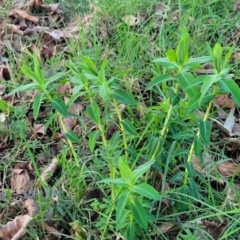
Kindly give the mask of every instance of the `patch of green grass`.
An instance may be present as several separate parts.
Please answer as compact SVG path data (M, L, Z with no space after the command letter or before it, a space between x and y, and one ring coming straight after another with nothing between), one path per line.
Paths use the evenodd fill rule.
M234 11L233 6L234 1L163 1L172 9L166 13L168 17L165 21L156 12L158 1L131 0L125 1L100 0L89 5L87 1L59 1L66 15L71 14L72 19L94 13L89 25L79 22L78 38L67 42L69 54L60 53L54 57L38 63L36 56L34 62L31 54L8 51L11 80L1 82L7 86L7 92L16 91L13 110L8 113L7 126L8 133L3 136L9 144L0 166L5 199L0 206L1 212L8 208L15 197L7 179L11 178L10 170L19 161L31 161L33 168L31 175L31 187L28 193L38 206L38 210L27 230L28 239L45 239L48 234L43 225L47 222L64 236L72 236L72 239L111 239L119 237L130 239L197 239L203 236L211 239L200 220L204 220L222 223L224 219L229 219L221 236L216 239L236 239L239 231L239 203L235 200L229 200L229 193L226 188L235 189L235 173L229 178L211 172L217 168L217 163L229 158L221 133L208 127L201 114L187 111L192 98L188 93L190 89L181 85L177 74L182 73L183 61L175 68L162 67L161 63L151 62L158 58L164 58L167 50L176 49L184 27L187 27L189 34L189 55L195 58L209 55L207 43L213 48L217 42L224 46L224 57L232 45L237 50L237 43L226 44L226 40L238 26L239 13ZM69 115L69 105L62 100L64 96L70 98L75 103L83 105L84 109L77 117L81 133L77 134L64 128L64 118L77 116ZM59 164L49 181L41 181L41 174L55 156ZM36 138L31 128L31 122L48 124L48 129L43 138ZM193 169L191 146L202 163L207 165L205 172L199 172ZM59 85L68 81L72 88L72 92L61 95L56 90ZM126 24L123 19L127 14L140 18L140 23L133 26ZM149 87L154 78L168 74L172 76L171 81L165 81ZM197 104L197 110L203 114L207 112L209 101ZM16 88L35 82L37 86L19 92ZM47 86L45 81L60 72L64 72L61 76ZM237 63L230 62L231 73L238 74ZM30 81L29 76L33 75L39 67L43 77L34 76ZM206 116L217 118L217 111L213 108ZM169 230L163 231L165 224L173 224ZM43 93L43 98L38 101L35 94ZM64 133L60 140L56 136L62 129ZM214 84L210 85L206 93L211 94ZM189 73L196 79L194 69L190 68ZM178 54L184 53L185 46L181 46ZM211 161L207 162L206 152L211 155ZM210 140L203 134L210 130ZM136 172L142 168L141 172L137 179ZM2 224L6 223L9 219L2 219ZM199 92L204 85L198 85ZM151 160L155 162L146 167ZM57 1L45 1L52 4ZM38 80L45 79L43 84ZM104 59L108 60L106 67Z

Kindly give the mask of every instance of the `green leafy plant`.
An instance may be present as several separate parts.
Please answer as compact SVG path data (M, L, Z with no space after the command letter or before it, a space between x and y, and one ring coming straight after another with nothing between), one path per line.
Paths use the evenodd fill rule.
M141 233L137 231L137 227L139 227L146 231L148 228L148 223L154 221L154 216L150 214L151 206L151 202L148 200L160 200L161 197L157 190L150 185L144 182L139 183L141 177L144 175L154 162L153 160L141 165L137 168L135 170L131 170L126 162L121 158L120 158L118 162L119 171L120 171L121 178L111 179L104 179L98 182L101 183L111 183L116 186L114 190L116 198L115 196L114 200L116 203L116 231L120 231L126 232L126 236L128 240L135 239L136 235ZM105 230L102 236L104 237ZM106 228L108 224L107 222Z
M162 129L159 135L160 135L156 150L152 155L152 159L156 158L157 153L160 153L163 146L167 131L172 118L173 110L179 108L180 104L184 104L186 105L185 112L186 115L193 113L197 109L203 108L207 105L203 119L199 120L197 133L192 132L189 137L195 138L190 148L185 166L184 186L186 186L190 177L192 177L194 171L191 162L193 153L202 159L203 154L210 142L211 123L208 119L213 102L216 96L225 93L229 93L238 106L240 106L240 100L238 96L240 95L240 89L236 83L232 79L228 79L229 68L226 67L229 59L231 57L233 49L231 48L226 55L224 59L222 59L222 54L223 50L220 44L217 43L212 50L210 48L210 56L206 56L194 58L189 57L189 36L186 28L183 30L181 38L177 46L176 51L172 50L167 51L166 58L159 58L153 61L153 62L161 65L168 73L160 74L156 73L157 75L147 87L146 90L152 89L155 86L161 85L166 103L168 106L168 112ZM195 68L200 67L202 63L207 63L209 62L213 62L215 70L215 74L200 76L195 76L193 72ZM182 99L184 103L180 103L179 100L180 91L184 91L185 95L184 99ZM170 96L166 98L165 94Z

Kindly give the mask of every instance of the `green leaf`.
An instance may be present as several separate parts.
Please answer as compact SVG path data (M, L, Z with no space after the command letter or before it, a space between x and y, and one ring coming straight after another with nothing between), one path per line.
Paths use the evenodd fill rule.
M126 209L122 214L121 218L117 221L116 222L116 231L118 231L124 228L129 225L129 223L127 219L128 217L129 219L130 211L126 211Z
M80 72L72 61L70 60L68 65L67 65L69 68L74 74L78 75Z
M79 143L80 141L79 137L78 136L74 131L71 130L67 132L66 131L65 135L71 142L75 143Z
M184 67L189 67L191 69L195 68L200 66L200 64L205 63L212 62L213 60L213 58L209 56L201 56L203 57L191 58L184 64Z
M210 87L215 83L221 80L221 77L218 75L207 75L204 80L203 84L201 88L201 98L203 98L207 93Z
M198 86L204 82L206 77L205 75L200 75L202 76L198 76L195 78L193 80L187 87L186 90L190 89L195 86Z
M64 101L60 98L57 99L52 102L52 107L59 112L62 116L67 117L68 115L68 110L67 106Z
M171 76L167 74L163 74L155 78L147 85L146 90L148 90L157 85L163 82L165 82L170 81L175 79Z
M183 65L184 63L184 51L185 51L184 47L184 43L183 39L181 39L178 44L177 47L176 52L177 58L177 62L178 64Z
M121 123L127 132L128 132L134 136L137 136L137 132L135 127L129 119L125 119L121 121Z
M209 94L207 95L203 98L199 100L199 107L204 105L205 103L209 103L211 101L215 98L215 95Z
M178 76L178 80L180 85L187 94L190 98L191 97L195 96L198 92L198 87L196 86L191 87L193 88L188 88L189 85L193 82L194 82L194 78L192 74L187 72L182 72L184 73L179 73Z
M39 85L40 86L41 86L41 82L40 84L38 77L36 73L32 71L32 69L26 65L23 65L21 68L21 70L25 76L29 78Z
M144 173L146 173L149 168L154 164L155 160L151 160L149 161L148 161L145 163L139 166L133 171L134 177L134 181L136 181L141 177L142 177Z
M193 164L190 162L186 162L185 165L186 169L187 168L189 176L189 179L193 177L194 173L194 171Z
M146 230L148 226L147 216L146 211L141 204L137 199L134 199L134 201L130 202L130 207L134 217L134 219L142 228Z
M104 179L97 182L98 183L112 183L120 186L127 187L129 185L124 179L120 178L116 179L112 179L108 178L109 179Z
M209 145L210 141L211 131L211 122L207 121L201 121L199 125L200 135L203 141L206 145Z
M177 57L176 52L173 50L168 50L166 53L166 57L172 62L174 63L175 62L176 64Z
M39 61L36 53L33 53L34 69L35 74L36 76L36 80L39 84L39 85L43 87L45 83L45 79L43 77L41 70Z
M44 95L44 93L41 93L37 95L36 96L33 103L33 112L34 120L36 120L38 116L40 107L42 102L42 99Z
M90 134L88 143L90 151L93 152L94 149L96 144L96 141L99 135L99 130L96 130L94 131Z
M199 156L201 154L202 150L202 142L200 137L199 136L195 136L194 141L194 151L196 156Z
M174 107L175 106L180 102L180 98L177 92L176 94L175 92L172 88L170 91L169 90L171 103Z
M157 190L150 185L146 183L143 183L133 186L132 191L150 199L157 200L159 200L161 197Z
M47 80L45 84L46 87L51 83L57 80L62 77L67 73L64 72L59 72L57 73L51 77L47 79Z
M113 98L117 100L119 102L124 104L135 105L136 103L136 102L132 95L131 95L120 89L115 89L117 90L114 90L112 94Z
M97 76L98 75L98 71L95 65L92 61L90 61L92 60L87 57L85 57L84 60L84 62L87 67L93 74Z
M184 51L183 64L187 62L188 61L188 57L189 43L189 35L186 27L185 27L182 32L182 39L184 43Z
M133 171L129 168L129 166L123 161L124 160L120 158L118 163L119 171L120 169L121 178L125 180L130 184L133 183L134 177Z
M218 43L216 43L213 49L213 56L215 69L216 69L219 74L221 71L222 65L221 67L222 58L221 60L222 54L222 48L220 44Z
M186 131L181 131L176 134L173 135L173 138L176 140L186 139L193 138L194 136L194 134L189 130L184 130Z
M105 82L100 85L99 86L99 95L104 99L102 100L106 100L105 101L109 99L109 95L108 91L109 93L108 82Z
M226 55L223 63L223 67L221 68L225 68L228 62L231 57L234 50L234 47L231 47Z
M100 124L101 120L100 122L100 110L96 102L94 102L90 105L88 105L86 111L89 116L94 123L99 124Z
M80 86L75 86L73 90L72 96L70 98L67 103L68 108L70 108L77 98L85 94L84 92L80 92L80 90L78 91L76 90L80 89Z
M220 80L218 83L218 87L219 85L220 89L225 91L231 94L232 97L235 103L240 107L240 89L237 84L233 80L229 79L224 79L226 80Z
M126 210L126 206L128 203L130 195L130 193L128 190L127 192L123 192L119 197L119 198L116 209L116 222L118 223L121 219L123 215L126 211L124 210Z
M199 107L199 100L201 96L201 95L200 91L199 93L192 97L189 102L186 114L190 114L191 113Z
M135 223L134 222L130 222L127 229L127 238L125 239L130 240L135 240L136 239L135 232L136 231L135 228Z
M168 58L159 58L154 60L153 61L153 62L158 63L164 67L169 69L173 68L174 69L178 69L178 64L176 63L171 62Z
M9 104L0 98L0 111L4 112L8 112L7 111L10 107L11 111L13 109L12 106L8 105Z
M25 84L27 85L20 86L16 88L9 93L9 95L13 95L15 93L22 91L30 90L34 90L39 89L39 85L36 83L31 83L29 84Z

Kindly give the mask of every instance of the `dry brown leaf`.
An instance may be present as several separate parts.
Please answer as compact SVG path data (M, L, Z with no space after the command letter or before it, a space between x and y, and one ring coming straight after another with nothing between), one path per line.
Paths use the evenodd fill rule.
M139 24L140 24L141 20L140 21L140 17L136 17L131 15L128 15L124 17L123 20L124 23L130 26L135 26Z
M229 98L227 94L223 94L225 95L219 95L215 97L214 102L216 104L219 106L223 107L230 108L230 109L235 107L235 104L233 100Z
M65 82L67 83L62 84L57 87L57 89L56 89L59 94L63 94L62 95L67 93L68 94L72 92L71 86L69 82Z
M217 224L216 222L203 220L202 222L202 226L203 226L205 231L209 233L213 238L213 239L217 239L216 240L220 238L222 234L224 229L228 224L228 220L226 219L224 219L224 220L221 224Z
M6 87L4 85L0 85L0 96L1 96L5 93ZM1 79L1 74L0 77Z
M156 6L156 10L155 14L159 16L163 19L167 19L167 12L171 10L170 6L167 5L163 3L158 3Z
M12 191L16 192L18 194L23 194L29 191L30 187L29 180L30 182L30 178L27 170L21 169L14 169L12 170L11 187Z
M61 232L60 232L56 229L55 228L50 226L45 222L44 225L44 229L48 232L54 235L55 237L60 238L61 238Z
M238 1L234 3L234 8L236 11L240 10L240 0L238 0Z
M15 167L15 169L23 169L29 171L27 172L32 172L33 170L32 163L30 162L19 162L21 163L17 163Z
M232 59L235 61L233 62L237 62L237 64L240 60L240 52L238 51L234 53L233 52Z
M24 206L28 211L28 215L32 217L36 216L35 215L38 211L37 205L35 204L34 200L29 198L29 200L28 198L25 202L24 200Z
M94 16L92 13L90 14L85 15L83 19L82 18L81 23L85 25L86 24L90 24L91 20L92 20ZM79 23L78 22L74 22L70 25L73 26L78 26Z
M53 158L52 162L45 168L40 177L40 178L42 181L47 183L50 179L51 178L53 173L54 173L58 166L58 160L55 158Z
M39 20L39 18L32 15L26 11L18 8L14 8L16 9L11 10L9 14L9 17L17 18L18 16L31 22L37 23Z
M37 137L38 139L42 139L46 133L45 125L43 124L34 124L33 127L34 133Z
M6 24L5 27L5 33L8 34L13 34L15 33L22 36L24 35L24 32L20 25L10 24Z
M26 233L26 227L28 226L32 219L32 217L28 215L22 215L15 217L16 218L12 221L10 221L6 224L0 227L0 238L2 238L4 240L17 240L21 237Z
M74 129L76 127L78 120L77 118L73 117L67 117L69 118L64 118L63 121L65 128L65 130L61 128L61 134L64 135L66 129L66 131L68 131ZM79 115L83 110L83 106L81 104L77 103L73 103L70 107L69 109L69 113L72 114L74 114ZM69 99L66 97L64 97L64 100L66 104L68 103Z
M161 226L157 226L158 231L162 233L165 233L169 231L169 230L175 225L170 223L166 223L164 224L159 225Z
M237 165L237 164L230 161L223 161L225 162L218 163L217 166L218 169L221 174L225 177L230 177L235 176L240 174L240 166Z
M211 158L209 154L208 153L205 157L205 160L206 166L202 166L201 162L200 162L199 158L194 155L193 154L192 162L194 169L202 174L206 176L208 176L214 181L218 183L223 185L225 182L224 180L218 177L214 177L217 176L219 174L215 167L211 168Z

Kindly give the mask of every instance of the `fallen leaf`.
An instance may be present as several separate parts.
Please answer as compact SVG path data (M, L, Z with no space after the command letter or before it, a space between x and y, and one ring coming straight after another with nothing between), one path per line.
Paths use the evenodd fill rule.
M39 18L29 14L27 11L17 8L13 9L12 9L9 14L9 17L17 18L18 16L31 22L37 23L39 20Z
M28 226L32 219L32 217L28 215L21 215L16 217L15 217L13 221L10 221L4 225L0 227L0 238L2 238L4 240L17 240L21 237L26 233L26 227Z
M228 220L227 219L223 219L225 220L220 224L217 224L216 222L203 220L202 222L202 226L203 226L205 231L209 233L213 238L214 239L216 240L220 238L225 228L228 224Z
M30 178L27 170L21 169L14 169L12 170L11 187L12 191L16 192L18 194L23 194L29 191L30 187L29 180L30 182Z
M155 14L159 16L163 19L167 19L167 12L171 10L170 6L167 5L163 3L158 3L156 6L156 10Z
M66 83L58 85L57 89L56 89L58 93L63 95L64 94L68 94L72 92L72 90L71 86L69 82L66 82Z
M165 233L169 231L174 225L175 224L167 223L163 223L165 224L161 224L160 226L157 226L158 231L162 233Z
M234 128L235 118L234 114L235 110L235 106L232 108L231 109L227 117L223 126L224 128L232 134L233 126Z
M54 173L58 166L58 160L55 158L53 158L51 162L43 171L40 177L41 181L45 182L47 183L50 179L51 178L53 173Z
M46 133L45 125L43 124L34 124L33 127L34 133L37 137L38 139L42 139Z
M28 211L28 215L32 217L36 216L35 215L38 211L37 205L35 203L33 199L30 198L25 201L24 202L24 206Z
M57 229L54 229L56 228L49 226L45 221L44 225L44 229L48 232L52 234L59 239L60 238L62 237L61 231L60 233Z
M32 163L27 161L28 162L22 162L18 163L15 165L15 169L23 169L29 171L27 172L32 172L33 170Z
M217 167L220 173L225 177L230 177L235 176L240 174L240 166L237 165L237 164L230 161L223 161L225 162L221 162L217 164Z
M231 109L235 107L235 104L233 100L229 98L227 94L223 94L225 95L220 95L216 96L216 98L214 100L214 104L218 105L219 106L229 108Z
M123 18L123 22L130 26L135 26L139 24L140 24L141 21L139 17L137 17L130 15L128 15Z
M235 62L239 63L240 59L240 52L238 51L234 53L233 52L232 58L234 61Z
M68 118L64 118L63 121L65 128L66 132L67 131L74 129L77 125L77 121L79 120L75 117L66 117ZM78 103L74 103L70 106L69 111L69 113L72 114L79 115L83 110L84 109L82 105ZM69 99L66 97L64 97L64 100L66 104L68 103ZM65 133L65 132L61 127L61 134L64 135Z
M240 0L239 0L235 3L234 4L234 8L236 11L240 10Z

